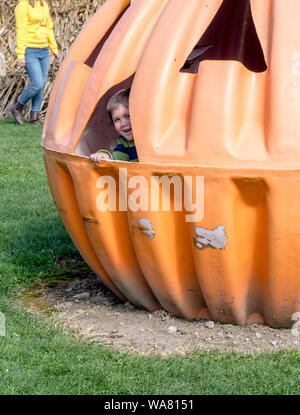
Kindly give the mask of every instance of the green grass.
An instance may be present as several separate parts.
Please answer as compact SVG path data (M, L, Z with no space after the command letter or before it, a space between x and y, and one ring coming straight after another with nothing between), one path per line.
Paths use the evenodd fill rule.
M58 264L60 260L76 259L79 265L83 263L60 221L49 191L40 146L42 127L26 125L22 126L15 125L11 120L0 121L0 311L6 315L7 335L0 338L0 394L211 394L300 394L300 354L297 350L249 355L244 355L237 353L199 352L183 357L170 357L166 358L129 356L125 351L121 353L113 352L94 344L88 344L62 332L54 323L29 314L18 307L15 298L22 288L28 287L35 279L46 279L59 268Z

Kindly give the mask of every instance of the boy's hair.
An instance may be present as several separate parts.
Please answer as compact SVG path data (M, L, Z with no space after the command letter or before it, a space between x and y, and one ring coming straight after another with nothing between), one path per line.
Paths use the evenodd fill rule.
M107 104L106 110L108 113L111 119L112 119L111 115L112 111L118 107L120 105L124 105L127 109L129 106L129 100L130 88L126 88L128 89L123 89L114 94L109 100Z

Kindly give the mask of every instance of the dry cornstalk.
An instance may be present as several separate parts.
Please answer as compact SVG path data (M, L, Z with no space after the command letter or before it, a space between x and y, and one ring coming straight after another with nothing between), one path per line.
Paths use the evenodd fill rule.
M0 118L4 118L11 115L9 109L11 107L22 92L25 86L29 84L29 80L24 69L17 66L17 60L15 52L15 25L14 8L19 0L0 0ZM106 0L63 0L47 0L50 8L54 26L55 35L61 54L65 56L80 30L86 22ZM42 119L45 116L49 97L51 90L58 68L52 53L50 59L50 67L48 79L45 89L44 100L41 111ZM30 110L29 105L27 107L27 117Z

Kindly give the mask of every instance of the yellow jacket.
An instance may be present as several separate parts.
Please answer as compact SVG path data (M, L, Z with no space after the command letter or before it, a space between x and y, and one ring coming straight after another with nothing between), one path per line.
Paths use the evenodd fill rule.
M16 51L18 59L24 59L26 47L35 48L44 48L49 46L54 53L58 53L58 50L53 31L53 24L50 15L48 4L44 1L44 5L43 8L38 0L33 9L27 0L19 0L19 2L15 9L16 25Z

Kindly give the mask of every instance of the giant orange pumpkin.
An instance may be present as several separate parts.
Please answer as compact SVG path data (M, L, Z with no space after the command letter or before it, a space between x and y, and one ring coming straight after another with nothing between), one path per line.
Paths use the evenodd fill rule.
M163 308L172 313L189 318L210 318L222 322L239 323L264 322L271 326L290 326L293 313L300 310L300 197L299 193L300 133L298 118L300 111L299 28L300 0L107 0L82 30L63 63L52 92L43 134L44 157L50 186L57 209L66 228L84 258L109 288L122 299L149 310ZM144 211L133 210L99 211L96 200L99 195L99 178L109 176L116 179L125 168L129 179L143 176L149 184L154 176L204 178L204 216L195 222L187 222L185 212L172 210ZM115 142L114 129L105 111L106 103L115 91L131 85L130 110L139 163L104 161L95 167L87 156L100 148L112 149ZM135 189L128 189L128 198Z

